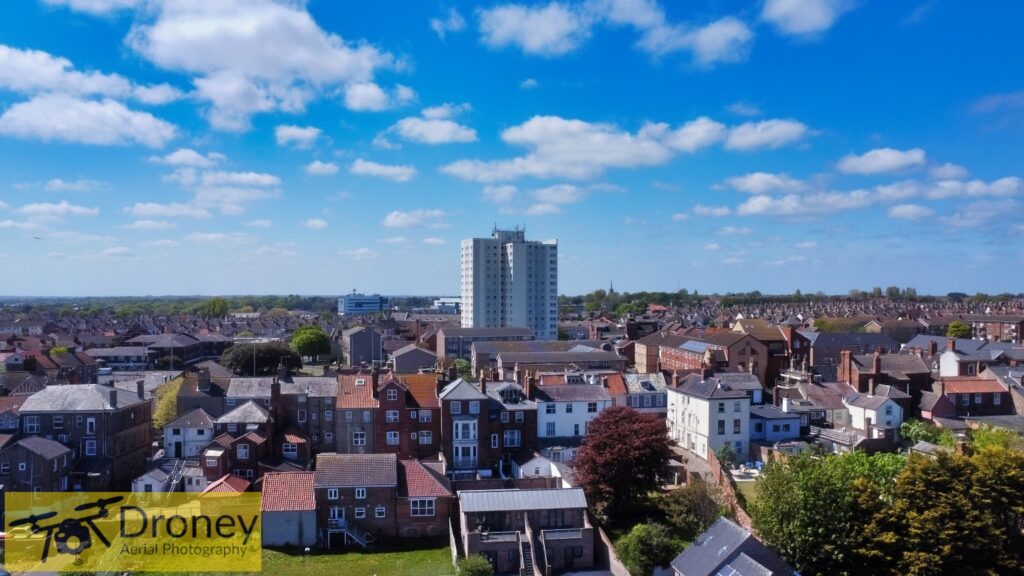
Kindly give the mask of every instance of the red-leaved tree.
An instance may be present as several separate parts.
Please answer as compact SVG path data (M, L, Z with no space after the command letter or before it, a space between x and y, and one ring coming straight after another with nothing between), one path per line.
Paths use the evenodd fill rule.
M668 471L668 460L672 456L665 419L654 414L641 413L629 407L620 406L606 409L590 422L587 435L572 465L579 486L583 488L591 505L606 516L612 518L640 501L650 492L659 488Z

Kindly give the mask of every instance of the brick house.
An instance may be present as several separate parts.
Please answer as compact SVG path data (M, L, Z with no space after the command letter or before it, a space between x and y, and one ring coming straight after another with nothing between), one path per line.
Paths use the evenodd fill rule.
M377 453L396 453L400 459L437 457L441 440L441 423L440 404L437 396L438 374L408 375L386 375L375 389L378 407L375 411L374 429L376 434L374 441Z
M676 348L691 338L669 332L661 331L644 337L635 341L634 352L635 366L638 373L657 373L661 368L658 363L662 360L660 349L663 347Z
M146 461L151 449L152 404L140 384L136 393L96 384L49 386L29 397L20 408L22 431L25 435L50 436L73 450L76 457L72 473L72 490L112 491L129 489L131 482L146 470Z
M364 454L373 453L376 447L375 436L375 421L379 403L374 393L376 374L359 373L339 375L335 417L336 429L335 441L338 453L349 454Z
M838 381L848 384L859 392L864 393L869 391L870 383L892 386L912 396L916 401L920 399L921 392L931 390L932 377L930 368L921 357L915 354L853 354L844 350L841 354L840 364L838 368Z
M964 321L971 324L973 339L986 340L993 342L1012 342L1018 344L1024 342L1024 315L1005 315L974 314L964 316Z
M5 486L5 491L20 492L67 492L70 487L70 477L73 464L73 454L70 448L56 441L39 436L30 436L6 446L0 451L0 482Z
M294 427L303 432L309 443L308 448L311 454L336 451L336 426L334 421L338 390L338 380L334 377L289 376L285 370L280 369L277 382L280 386L280 405L277 411L277 427L282 430Z
M972 377L940 377L937 384L941 394L949 400L955 408L957 416L983 416L1006 415L1014 414L1014 405L1010 392L999 380L974 376Z

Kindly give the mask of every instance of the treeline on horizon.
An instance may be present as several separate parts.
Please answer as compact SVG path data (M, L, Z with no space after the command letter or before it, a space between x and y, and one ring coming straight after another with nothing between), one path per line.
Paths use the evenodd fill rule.
M28 314L91 317L113 314L119 317L193 315L218 317L233 313L286 313L292 311L302 311L325 315L335 313L337 309L337 296L267 295L249 296L169 296L67 297L0 297L0 309L10 312ZM765 304L787 304L845 300L853 302L881 299L910 303L922 303L943 301L966 302L1003 302L1024 299L1024 294L998 294L951 292L943 296L919 294L913 287L902 288L891 286L886 288L876 287L869 290L851 289L846 295L830 295L823 292L803 293L799 290L789 294L765 294L759 291L702 294L698 290L622 292L600 289L582 295L558 297L562 307L581 306L588 312L608 311L620 315L643 314L651 304L670 306L695 306L711 301L725 307ZM390 296L390 306L398 309L429 308L435 296Z

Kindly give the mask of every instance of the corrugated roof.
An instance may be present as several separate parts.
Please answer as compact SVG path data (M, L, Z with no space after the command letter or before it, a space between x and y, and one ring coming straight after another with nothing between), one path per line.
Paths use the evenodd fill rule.
M458 492L462 512L469 513L500 511L518 511L587 508L587 503L583 490L579 488L518 490L517 489L503 490L462 491Z

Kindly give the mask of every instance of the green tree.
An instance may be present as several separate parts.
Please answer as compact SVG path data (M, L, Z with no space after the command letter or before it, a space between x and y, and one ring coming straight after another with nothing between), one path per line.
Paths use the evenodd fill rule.
M301 357L318 357L323 354L329 354L331 351L331 343L329 335L319 326L313 325L307 325L301 327L294 332L290 340L290 349Z
M456 369L458 376L466 380L474 380L470 362L464 359L456 359L453 363L453 365Z
M213 318L226 316L228 312L228 303L223 297L215 297L208 300L204 305L202 309L202 315Z
M479 554L475 554L459 560L458 565L457 576L492 576L494 573L493 567L490 562L485 556Z
M282 342L271 342L267 343L247 344L236 345L227 349L221 359L220 363L237 374L244 376L253 376L254 362L255 356L255 375L272 375L276 373L277 366L282 363L290 370L296 370L301 369L302 365L301 357L291 350L288 345Z
M578 484L586 492L589 501L599 512L612 519L643 501L650 492L658 490L668 471L667 467L671 452L665 420L652 414L645 414L625 406L615 406L603 411L589 423L587 433L572 465Z
M696 479L662 497L659 505L669 523L676 529L680 536L691 541L709 528L717 519L730 513L723 494L719 487L700 479Z
M152 425L155 430L160 430L169 422L177 418L177 398L183 378L180 376L160 386L156 389L155 397L155 405L153 410Z
M972 330L971 326L960 320L953 320L948 326L946 336L950 338L954 338L961 339L970 338L972 334Z
M1012 450L1024 451L1024 436L1005 428L984 424L977 429L971 431L970 435L971 447L977 451L995 447Z
M656 568L668 566L675 557L685 548L685 543L672 535L671 531L663 524L649 522L636 525L624 536L617 542L615 548L620 558L629 570L630 574L637 576L651 576Z
M65 354L69 353L69 349L65 346L56 346L50 349L50 354Z
M913 444L923 441L948 447L954 447L955 443L955 437L949 429L940 428L928 422L915 419L911 419L902 423L899 430L900 437Z
M738 461L738 455L735 449L729 444L725 444L717 450L715 454L721 464L726 467L729 468L733 467Z

